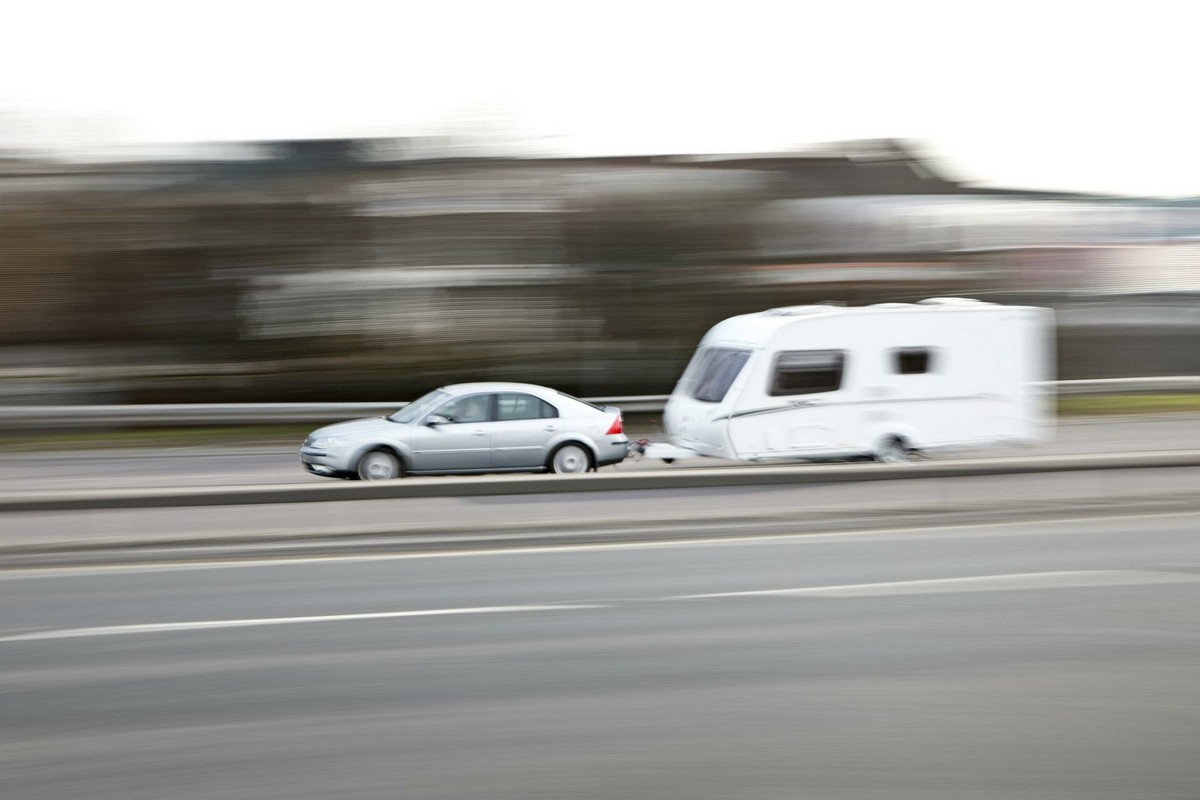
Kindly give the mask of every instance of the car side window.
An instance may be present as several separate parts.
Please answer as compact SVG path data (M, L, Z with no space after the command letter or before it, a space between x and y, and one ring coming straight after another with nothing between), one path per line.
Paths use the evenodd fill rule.
M526 420L558 417L557 410L549 404L531 395L519 393L502 393L497 395L497 420L502 421Z
M457 398L441 406L435 413L444 417L452 423L478 423L487 421L489 416L489 405L490 395L482 394Z

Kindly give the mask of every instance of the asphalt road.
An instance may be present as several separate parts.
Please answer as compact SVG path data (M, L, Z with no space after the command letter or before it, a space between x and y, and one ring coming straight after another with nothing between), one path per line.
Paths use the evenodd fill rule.
M211 446L4 453L0 461L0 485L7 491L51 491L56 490L303 483L325 483L329 480L312 476L301 468L297 452L299 441L293 446L238 448ZM1129 417L1079 418L1061 420L1054 443L1016 450L1009 448L991 448L962 454L972 457L1006 457L1011 455L1109 453L1197 448L1200 444L1200 416L1190 414ZM666 465L656 461L626 462L605 470L686 469L725 466L729 463L709 458Z
M914 798L927 799L1193 798L1200 795L1200 710L1193 700L1200 668L1200 514L1178 514L868 533L415 557L365 557L254 564L0 572L0 796L8 800L113 800L359 798L554 798Z

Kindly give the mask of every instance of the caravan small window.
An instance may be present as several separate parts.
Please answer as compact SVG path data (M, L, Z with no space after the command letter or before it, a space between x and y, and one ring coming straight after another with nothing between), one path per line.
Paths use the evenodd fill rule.
M840 388L844 370L845 355L842 351L823 350L821 351L793 351L781 352L776 358L775 367L769 394L773 396L783 396L836 391Z
M904 348L893 351L894 364L893 369L896 374L923 374L932 371L930 350L926 348Z
M690 368L685 376L691 380L691 396L700 401L717 403L722 401L749 358L750 351L727 348L714 348L702 349L696 358L694 371Z

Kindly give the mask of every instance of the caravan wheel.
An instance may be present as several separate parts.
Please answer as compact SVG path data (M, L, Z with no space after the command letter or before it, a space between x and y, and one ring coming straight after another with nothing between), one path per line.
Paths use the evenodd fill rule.
M875 454L875 459L880 462L887 463L899 463L911 460L912 451L905 440L898 436L890 436L883 440Z

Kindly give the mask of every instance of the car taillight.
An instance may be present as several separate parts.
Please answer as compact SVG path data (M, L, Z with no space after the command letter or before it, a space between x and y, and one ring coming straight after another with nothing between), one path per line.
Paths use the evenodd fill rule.
M618 414L606 434L607 435L623 434L623 423L621 414Z

